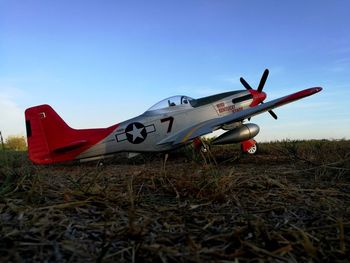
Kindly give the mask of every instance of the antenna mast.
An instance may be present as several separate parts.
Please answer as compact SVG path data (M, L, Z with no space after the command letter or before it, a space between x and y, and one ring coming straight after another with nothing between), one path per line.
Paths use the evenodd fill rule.
M2 147L2 150L5 150L4 140L3 139L2 133L0 130L0 139Z

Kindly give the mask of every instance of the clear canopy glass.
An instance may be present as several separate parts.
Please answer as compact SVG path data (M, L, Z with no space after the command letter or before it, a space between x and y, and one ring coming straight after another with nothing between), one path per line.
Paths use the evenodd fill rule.
M193 98L186 96L178 95L180 96L175 96L167 98L157 103L147 110L147 112L150 111L158 110L163 109L177 109L185 107L193 107L190 105L190 101L194 99Z

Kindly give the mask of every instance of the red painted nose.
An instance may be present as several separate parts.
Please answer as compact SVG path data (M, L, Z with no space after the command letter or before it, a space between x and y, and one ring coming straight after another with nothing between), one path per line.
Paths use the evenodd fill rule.
M259 98L260 102L264 101L265 100L267 96L265 92L260 92Z
M255 90L249 90L253 97L253 100L250 106L251 107L253 107L259 104L266 99L266 95L267 96L265 92L259 92Z

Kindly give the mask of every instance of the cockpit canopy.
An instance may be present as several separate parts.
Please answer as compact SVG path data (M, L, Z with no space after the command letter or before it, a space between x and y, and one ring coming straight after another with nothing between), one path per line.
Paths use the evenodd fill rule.
M190 101L194 100L193 98L186 96L178 95L180 96L175 96L167 98L157 103L147 110L146 112L164 109L164 110L168 109L169 110L174 109L191 108Z

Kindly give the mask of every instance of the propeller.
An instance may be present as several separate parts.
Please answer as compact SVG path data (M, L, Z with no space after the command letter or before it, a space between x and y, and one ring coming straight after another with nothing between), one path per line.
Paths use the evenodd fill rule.
M240 80L243 85L247 90L251 90L252 89L250 85L245 81L243 77L241 77Z
M269 70L267 69L265 69L261 78L260 82L256 91L260 93L261 93L263 89L266 82L267 78L269 74ZM248 90L253 90L251 86L246 82L244 78L242 78L241 76L240 81L244 87ZM276 119L278 118L276 114L271 110L268 111L273 118ZM262 101L259 103L263 104L263 101Z
M264 71L262 76L257 90L258 92L262 92L264 86L266 82L269 72L268 68L267 70L266 68L265 71Z
M273 112L275 111L270 110L268 111L272 117L276 120L278 119L278 116Z

